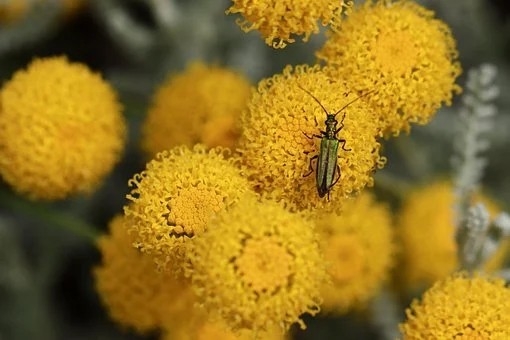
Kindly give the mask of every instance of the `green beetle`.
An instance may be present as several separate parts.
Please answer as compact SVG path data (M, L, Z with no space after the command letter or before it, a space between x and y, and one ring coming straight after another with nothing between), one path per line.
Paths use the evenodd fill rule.
M316 159L316 185L319 197L322 198L327 194L329 202L329 195L332 188L339 180L341 176L341 171L338 162L338 151L340 144L343 151L349 151L352 149L345 149L346 140L338 137L338 133L342 130L344 126L343 122L345 118L345 112L340 122L336 119L337 115L350 105L362 97L368 95L371 91L360 96L348 103L335 113L331 115L322 104L311 92L299 86L299 87L313 98L321 107L326 114L325 127L325 131L320 130L320 134L314 134L310 136L305 133L303 133L308 139L318 138L321 140L319 153L310 159L309 168L309 172L304 175L305 178L313 172L312 162Z

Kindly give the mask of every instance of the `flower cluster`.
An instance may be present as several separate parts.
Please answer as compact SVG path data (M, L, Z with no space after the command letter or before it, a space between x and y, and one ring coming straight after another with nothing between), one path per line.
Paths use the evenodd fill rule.
M249 98L251 86L247 79L231 70L214 66L207 66L201 63L193 63L181 74L171 76L163 83L155 94L142 129L142 148L151 156L155 156L158 152L172 148L179 145L186 145L190 147L197 143L203 143L209 148L217 146L232 147L239 134L238 118L245 107Z
M400 326L405 340L422 339L510 339L510 290L505 285L504 280L487 278L479 276L469 277L463 274L457 274L438 282L424 294L420 302L414 301L407 311L407 321Z
M321 305L326 312L343 313L356 307L363 307L378 291L389 275L395 251L389 210L362 190L374 184L373 173L385 165L378 139L388 133L397 134L414 122L426 123L441 103L448 103L458 88L454 82L460 71L453 40L447 27L426 10L407 1L368 1L340 24L340 15L347 5L344 1L234 1L228 13L241 13L245 19L240 24L245 31L258 29L270 45L280 48L293 41L295 35L304 35L304 41L317 30L317 19L334 27L325 46L317 55L329 65L286 67L281 73L262 80L252 92L247 81L232 71L195 63L182 74L168 79L156 93L143 128L143 147L149 155L157 155L129 183L131 190L122 220L124 261L131 261L132 257L143 259L142 270L155 271L147 276L169 280L171 293L175 282L184 282L183 292L192 291L191 297L177 310L193 316L179 324L180 318L168 311L169 319L147 308L139 301L142 325L138 325L122 314L123 306L114 287L120 283L112 278L114 265L107 241L102 241L103 266L97 270L98 288L115 319L139 329L159 328L167 338L265 338L281 339L292 324L297 323L304 327L303 314L317 314ZM151 303L162 304L165 297L156 302L142 289L138 296ZM189 302L194 301L201 310L190 308ZM418 252L423 243L409 246ZM405 227L401 227L403 238L407 243ZM410 224L402 216L401 225ZM445 244L456 252L447 239ZM118 277L126 280L126 273ZM159 292L159 285L151 290Z
M452 94L457 93L461 90L455 82L461 71L457 58L455 42L447 25L434 17L432 12L411 1L395 1L381 0L376 2L368 1L356 8L342 24L340 29L331 32L324 46L317 52L317 56L326 62L332 77L345 80L350 89L360 92L375 90L376 94L366 98L378 115L382 131L387 134L397 134L403 130L408 131L411 123L426 124L442 103L451 104Z
M15 190L32 198L50 200L61 199L77 193L90 192L97 188L119 159L124 147L126 135L126 126L116 94L109 84L83 64L70 62L64 57L52 57L43 59L35 59L26 70L18 71L2 88L0 94L0 174Z

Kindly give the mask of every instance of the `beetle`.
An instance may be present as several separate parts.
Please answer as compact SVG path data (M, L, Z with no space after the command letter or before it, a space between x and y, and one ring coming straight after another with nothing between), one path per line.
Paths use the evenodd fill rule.
M314 134L310 136L303 132L308 139L318 138L321 139L319 153L311 158L309 164L309 172L302 176L308 177L314 170L311 163L316 159L316 165L315 169L316 175L316 185L319 197L322 198L327 194L328 202L331 189L339 180L342 173L338 164L338 151L340 144L343 151L351 151L345 148L346 140L342 138L338 138L338 133L342 130L344 126L343 122L345 118L345 112L339 123L336 116L350 105L359 99L369 94L374 91L370 91L358 97L345 105L339 110L333 114L329 113L319 100L309 91L298 85L300 89L304 91L314 99L321 107L326 114L325 126L325 130L320 130L320 134Z

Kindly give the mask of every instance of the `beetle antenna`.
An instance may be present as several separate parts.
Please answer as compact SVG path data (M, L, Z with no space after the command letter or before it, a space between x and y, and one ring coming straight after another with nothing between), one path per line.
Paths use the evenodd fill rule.
M312 97L321 107L326 114L326 115L330 115L329 114L327 110L317 98L309 91L302 87L298 84L298 87L304 91Z
M359 96L345 105L339 110L334 114L335 117L342 111L350 105L355 102L361 98L366 96L376 91L374 90L372 90L368 92Z

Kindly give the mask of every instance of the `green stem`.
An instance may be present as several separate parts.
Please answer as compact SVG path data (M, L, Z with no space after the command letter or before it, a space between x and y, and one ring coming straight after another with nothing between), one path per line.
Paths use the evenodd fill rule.
M0 190L0 205L6 206L12 210L26 215L35 216L48 223L70 232L92 243L95 243L99 233L94 226L70 214L58 211L47 205L28 201L12 193L7 192L4 190Z

